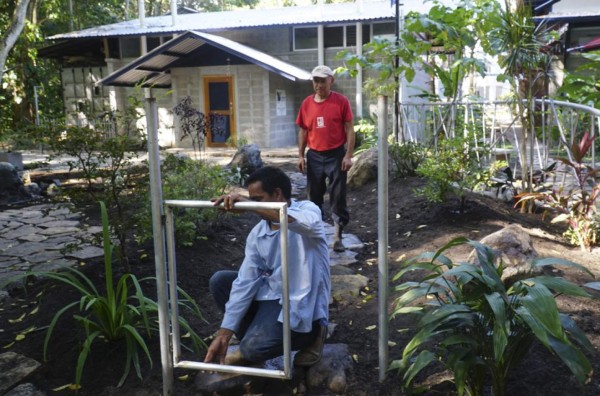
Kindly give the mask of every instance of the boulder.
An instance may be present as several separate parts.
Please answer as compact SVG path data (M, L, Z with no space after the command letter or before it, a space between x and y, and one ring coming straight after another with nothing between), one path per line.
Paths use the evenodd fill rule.
M0 162L0 203L12 203L17 202L31 198L31 194L24 188L24 184L19 175L16 168L11 164L7 162Z
M495 253L495 264L498 265L499 261L502 261L504 268L502 279L505 284L509 285L518 280L541 274L542 269L532 267L532 261L539 256L533 245L532 241L528 232L516 223L504 228L481 239L481 243L493 249ZM469 257L469 262L478 263L478 259L473 251Z
M235 166L240 169L241 173L247 175L262 167L263 163L261 157L261 152L257 144L248 144L239 148L228 165L229 168Z
M358 187L364 185L370 181L377 179L378 169L378 151L376 147L373 147L361 153L354 158L354 162L348 173L347 185L350 187Z

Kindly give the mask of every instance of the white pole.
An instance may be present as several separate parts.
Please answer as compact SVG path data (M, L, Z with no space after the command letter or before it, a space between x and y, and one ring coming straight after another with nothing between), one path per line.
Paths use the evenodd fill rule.
M153 234L155 269L157 288L157 296L162 373L163 387L163 396L171 396L173 392L173 364L170 351L169 336L170 331L169 322L167 288L166 273L165 230L162 193L157 123L158 115L156 99L150 95L146 98L147 104L146 114L148 133L148 155L151 199Z
M171 14L172 18L172 26L176 26L177 24L177 1L175 0L171 0L170 5Z
M388 121L387 100L386 96L382 95L378 97L378 268L379 312L379 380L384 381L388 366L388 341L389 337L388 320L388 311L387 302L389 293L388 278L388 143L387 139L388 133Z
M143 28L145 27L145 7L144 0L138 0L138 15L140 23L140 27Z

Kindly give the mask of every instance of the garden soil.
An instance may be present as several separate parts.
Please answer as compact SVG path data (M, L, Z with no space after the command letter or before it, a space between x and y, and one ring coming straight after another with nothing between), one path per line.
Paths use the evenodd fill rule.
M582 251L565 243L561 235L564 229L543 220L541 214L521 214L508 204L478 195L468 195L466 213L458 213L458 201L452 200L443 204L428 204L425 199L414 194L414 189L423 185L423 181L417 178L389 180L389 265L390 279L397 272L400 260L423 252L436 250L452 239L461 236L476 240L516 222L529 230L539 256L568 258L585 266L598 277L600 273L600 250ZM357 235L365 244L350 269L369 278L369 284L357 296L334 302L330 307L330 321L336 324L335 331L327 342L347 344L353 359L352 369L347 370L347 396L402 395L400 377L391 370L383 381L379 381L378 321L377 214L377 183L373 182L347 192L352 221L345 231ZM84 335L68 313L57 325L44 361L43 345L47 327L55 313L78 296L68 288L41 280L31 280L25 289L11 290L11 297L2 303L0 314L0 347L38 360L42 365L28 380L47 395L75 395L74 391L61 388L74 382L75 364ZM560 296L557 300L561 310L571 315L588 336L595 350L587 354L594 367L594 374L588 384L580 386L560 359L537 344L510 376L506 393L513 396L554 395L600 395L600 300ZM245 237L258 219L254 214L247 213L227 220L192 246L177 249L178 280L181 287L192 295L201 306L205 321L192 322L199 334L207 338L218 328L221 316L215 309L208 291L208 280L215 271L222 269L236 269L242 261ZM142 380L132 374L121 388L116 387L123 370L123 347L101 342L94 345L85 367L81 390L76 394L88 396L129 395L136 396L159 395L163 392L158 336L149 341L153 363L152 367L142 358ZM412 332L410 319L398 316L389 322L389 359L397 359ZM139 277L154 276L152 244L130 246L131 270ZM438 395L455 394L450 376L438 366L417 381L430 386L427 394ZM197 395L194 385L195 371L176 369L174 396ZM104 272L101 259L85 262L81 269L98 284L104 284ZM94 206L79 207L89 224L99 224L99 212ZM578 283L593 281L589 275L572 270L566 270L560 274ZM463 247L449 254L456 260L465 259L469 252ZM12 344L17 334L32 328L24 339ZM294 161L277 165L294 172ZM186 351L186 359L203 359ZM148 295L155 295L154 287L148 287ZM14 321L37 308L36 313ZM327 395L323 390L309 394ZM390 303L396 295L392 289Z

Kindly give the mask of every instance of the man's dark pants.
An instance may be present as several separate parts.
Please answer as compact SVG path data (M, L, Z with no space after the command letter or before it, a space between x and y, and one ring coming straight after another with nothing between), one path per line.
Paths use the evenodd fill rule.
M254 301L242 321L236 335L240 341L240 349L244 358L253 362L260 362L283 355L283 324L277 321L281 310L281 306L278 300L270 300L268 301ZM222 270L215 273L211 278L209 283L210 291L219 309L225 313L225 305L228 301L233 282L237 277L237 271ZM318 335L319 329L318 322L313 322L312 331L307 333L302 333L291 331L291 350L299 350L312 344Z
M321 209L324 201L324 195L327 191L327 178L329 181L329 190L330 202L334 223L339 224L343 227L349 222L349 213L346 202L346 190L347 172L341 170L341 164L346 151L343 145L338 148L326 151L318 151L310 149L307 152L307 166L306 170L307 176L307 190L309 199Z

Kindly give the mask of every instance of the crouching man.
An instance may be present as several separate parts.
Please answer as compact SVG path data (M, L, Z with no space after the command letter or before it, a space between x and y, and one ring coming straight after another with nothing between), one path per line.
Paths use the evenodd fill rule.
M283 354L282 272L280 244L279 211L263 209L255 211L263 218L249 233L246 243L245 257L238 271L219 271L210 278L210 290L220 310L224 312L222 324L208 350L204 361L232 365L246 365L262 362ZM309 366L318 362L321 356L327 330L330 287L329 254L320 209L311 201L298 201L291 199L291 182L287 175L278 168L264 167L251 174L247 180L249 198L239 194L224 195L214 200L215 205L223 204L223 210L233 211L235 203L248 201L265 202L288 202L288 243L291 344L293 350L299 350L294 359L294 366ZM228 345L234 333L240 341L240 347L233 353L227 355Z

